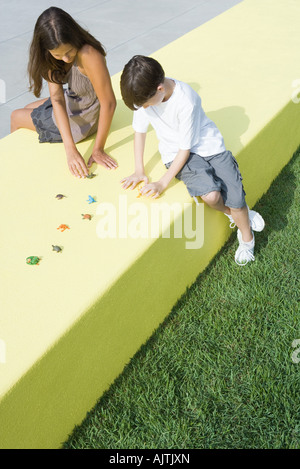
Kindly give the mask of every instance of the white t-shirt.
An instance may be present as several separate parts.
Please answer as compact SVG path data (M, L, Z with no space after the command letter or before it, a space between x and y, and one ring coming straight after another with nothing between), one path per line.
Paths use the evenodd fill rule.
M201 98L188 84L171 78L175 83L175 87L172 94L168 100L156 106L150 106L145 109L142 107L134 111L133 122L133 127L136 132L142 133L146 133L150 122L156 133L159 141L159 150L164 164L171 162L175 157L180 149L190 151L204 157L220 153L226 150L223 138L216 125L205 114L201 104Z

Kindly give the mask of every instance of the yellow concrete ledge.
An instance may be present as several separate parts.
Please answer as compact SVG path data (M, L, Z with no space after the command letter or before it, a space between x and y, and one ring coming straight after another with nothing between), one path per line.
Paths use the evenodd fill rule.
M125 365L166 316L177 300L223 245L230 233L224 215L193 204L183 184L174 182L160 200L136 199L136 191L125 193L118 182L133 170L133 134L131 126L131 112L121 103L118 74L112 78L118 101L118 107L106 150L119 162L119 169L110 172L100 167L94 168L95 179L77 180L68 173L62 144L38 144L36 133L22 130L1 140L0 257L1 261L0 304L0 448L56 448L65 440L76 424L80 423L99 397L122 371ZM152 55L163 64L167 75L190 83L202 95L204 110L217 123L224 136L226 145L237 157L243 174L248 203L251 207L268 188L273 180L288 161L299 144L299 106L291 100L295 80L299 79L300 23L300 3L293 0L246 0ZM177 217L163 228L158 237L150 237L154 225L152 207L164 203L168 207L175 203L182 204ZM157 151L157 143L154 133L149 133L146 151L146 170L153 181L165 170ZM198 241L183 229L191 213L198 230L199 249L188 248L187 242ZM77 146L87 160L93 143L91 138ZM41 257L40 265L27 265L25 259L33 255ZM186 236L176 238L172 230L174 224L179 230L180 224ZM63 246L62 253L52 252L52 245ZM61 223L71 228L63 232L56 230ZM92 220L82 220L82 213L93 214ZM88 195L95 197L96 203L88 205ZM61 200L54 198L59 192L67 196ZM172 224L170 238L164 231ZM112 238L104 237L105 230L110 231ZM146 235L145 216L149 223Z

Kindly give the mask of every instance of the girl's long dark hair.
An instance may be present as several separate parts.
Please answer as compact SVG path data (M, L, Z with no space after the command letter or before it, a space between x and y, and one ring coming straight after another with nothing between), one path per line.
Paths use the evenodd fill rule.
M54 7L50 7L41 14L38 19L35 26L32 42L30 48L28 70L30 87L28 88L33 92L36 97L39 97L42 89L43 79L59 84L63 84L65 73L65 63L54 58L49 51L57 48L63 44L70 44L78 50L82 48L84 44L88 44L92 46L105 57L106 53L101 43L97 40L87 31L80 26L70 15L60 8Z

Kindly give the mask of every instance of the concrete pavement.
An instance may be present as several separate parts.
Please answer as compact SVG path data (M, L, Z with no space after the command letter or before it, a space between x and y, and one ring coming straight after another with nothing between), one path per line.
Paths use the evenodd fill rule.
M111 75L120 71L128 60L135 54L149 55L174 40L242 1L242 0L118 0L58 0L54 5L66 10L84 27L100 40L107 50L107 62ZM43 11L53 5L53 1L45 0L30 0L26 2L19 0L0 0L0 138L10 133L10 114L15 109L20 108L36 99L28 90L27 64L28 58L28 52L36 20ZM48 89L45 85L41 97L48 97Z

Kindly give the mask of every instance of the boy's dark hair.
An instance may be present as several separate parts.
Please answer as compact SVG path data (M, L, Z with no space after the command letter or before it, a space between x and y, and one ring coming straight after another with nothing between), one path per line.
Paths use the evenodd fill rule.
M165 76L164 70L158 62L154 59L146 56L136 55L126 64L122 73L121 78L120 85L122 97L125 103L131 110L135 110L140 107L156 94L158 85L164 82Z

